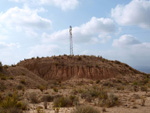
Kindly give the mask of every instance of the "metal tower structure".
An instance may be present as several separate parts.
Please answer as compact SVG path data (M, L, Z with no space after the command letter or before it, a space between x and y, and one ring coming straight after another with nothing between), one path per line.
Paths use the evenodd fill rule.
M72 27L71 25L69 30L70 36L70 55L73 55L73 46L72 33Z

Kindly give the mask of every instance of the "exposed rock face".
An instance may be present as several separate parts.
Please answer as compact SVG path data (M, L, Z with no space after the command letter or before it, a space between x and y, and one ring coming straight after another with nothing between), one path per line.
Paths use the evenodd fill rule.
M137 71L134 69L125 64L118 61L111 61L101 58L103 57L85 56L59 56L57 57L39 58L36 59L34 58L27 60L21 61L21 62L17 64L26 68L46 80L67 80L73 78L87 78L91 79L98 80L115 77L116 76L124 76L127 74L136 74L141 72Z

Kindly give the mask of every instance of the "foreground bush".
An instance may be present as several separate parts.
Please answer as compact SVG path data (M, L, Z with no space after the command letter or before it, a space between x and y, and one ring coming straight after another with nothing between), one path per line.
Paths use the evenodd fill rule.
M26 106L23 102L19 101L21 102L18 101L18 97L17 93L12 94L10 97L9 95L3 98L0 102L0 113L22 113L22 110L26 110L27 108L27 103Z
M95 108L91 106L83 105L82 106L78 106L71 112L74 113L100 113L100 111L99 111Z

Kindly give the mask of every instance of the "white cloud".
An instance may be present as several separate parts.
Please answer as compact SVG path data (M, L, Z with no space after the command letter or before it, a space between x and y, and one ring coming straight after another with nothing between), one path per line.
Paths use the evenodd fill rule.
M35 29L36 30L47 29L51 28L51 26L52 22L50 20L43 18L42 17L38 15L38 10L32 10L27 7L25 7L22 9L21 9L17 7L13 7L15 8L10 8L9 10L4 13L1 13L0 18L0 25L8 30L9 29L16 29L18 31L29 31L33 33Z
M110 38L109 39L111 38L110 34L115 32L116 28L114 23L113 20L112 20L108 18L100 18L92 17L90 21L78 27L73 27L72 31L73 33L73 39L75 42L76 43L95 43L99 42L100 39L101 41L101 36L105 36L102 38L108 38L106 39ZM42 37L43 37L43 41L46 42L50 42L54 41L61 42L68 42L69 38L69 29L65 29L51 34L49 35L45 33L44 33Z
M150 56L150 42L140 42L140 41L136 39L138 38L131 36L133 35L124 35L119 38L120 39L115 39L113 42L113 48L111 50L105 51L101 51L100 54L109 59L113 59L113 60L115 59L116 61L116 59L126 63L132 66L137 67L144 67L142 66L150 67L150 63L149 65L150 59L149 60Z
M125 5L117 5L116 8L112 9L111 13L112 17L116 20L116 22L122 25L135 25L139 26L143 28L149 28L150 30L150 20L149 22L150 16L150 1L148 0L132 0L129 4Z
M53 5L57 7L62 9L63 10L68 10L76 8L76 7L79 3L79 1L77 0L11 0L9 1L20 2L28 4L44 5Z
M3 40L9 38L5 35L1 35L0 33L0 40Z
M131 35L123 35L118 39L116 39L114 40L112 45L116 47L123 47L133 45L141 43L136 39L136 38Z
M19 44L11 43L0 42L0 50L6 49L19 48Z
M48 56L58 54L60 49L59 46L55 45L48 45L42 44L44 45L37 45L31 48L31 50L29 54L30 57L33 57L34 55L34 57L38 56L42 57L40 56Z

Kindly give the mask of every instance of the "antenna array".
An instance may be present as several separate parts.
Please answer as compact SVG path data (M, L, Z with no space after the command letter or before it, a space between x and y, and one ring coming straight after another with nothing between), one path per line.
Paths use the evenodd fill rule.
M72 33L72 27L71 25L69 30L70 36L70 55L73 55L73 46Z

